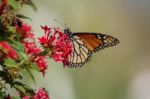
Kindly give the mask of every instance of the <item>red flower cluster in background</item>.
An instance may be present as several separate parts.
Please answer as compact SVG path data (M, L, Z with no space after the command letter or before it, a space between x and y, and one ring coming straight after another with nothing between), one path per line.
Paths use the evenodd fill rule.
M2 4L0 6L0 13L2 11L7 4L7 0L2 0Z
M51 52L47 54L52 57L56 62L63 62L64 65L67 64L68 58L70 54L71 56L71 53L73 49L73 48L72 44L70 40L60 29L56 28L50 28L47 26L41 26L41 27L44 31L44 36L43 36L40 38L39 39L40 44L43 45L44 48L48 48L50 51Z
M15 49L13 49L9 43L5 41L0 41L0 60L2 60L6 58L11 58L15 60L18 58L17 51L16 53Z
M44 56L38 55L43 51L37 47L35 42L34 35L32 32L32 30L31 26L26 25L28 24L23 23L21 27L22 28L16 27L17 33L18 31L21 42L25 47L25 51L30 57L31 61L36 63L37 64L39 69L43 74L44 75L45 73L46 68L47 70L48 65L46 61L46 57Z
M40 72L44 75L48 67L46 60L47 56L52 56L56 61L62 61L64 64L67 59L68 59L68 55L70 54L72 45L69 43L69 39L60 31L57 30L59 29L51 29L47 27L43 27L43 28L45 32L45 36L42 36L39 40L43 47L38 47L36 43L36 39L34 38L34 34L32 30L32 27L23 22L24 19L31 19L24 15L20 12L20 11L24 4L30 6L36 10L36 7L32 1L33 0L0 0L0 32L1 30L0 37L0 74L1 82L0 95L0 99L21 99L50 99L50 98L47 92L44 88L39 89L37 92L23 81L21 80L24 78L24 74L29 74L34 82L35 82L34 75L32 74L32 70L37 70L36 66L37 66ZM6 89L11 89L9 88L15 89L19 94L19 96L11 96L11 93ZM52 55L49 54L50 51ZM52 33L54 33L53 37Z
M44 88L40 88L42 89L39 89L37 93L35 93L35 95L31 98L28 96L23 97L23 99L50 99L49 95L48 94Z
M37 93L34 95L33 99L50 99L49 95L48 94L44 88L40 88L42 89L39 89Z

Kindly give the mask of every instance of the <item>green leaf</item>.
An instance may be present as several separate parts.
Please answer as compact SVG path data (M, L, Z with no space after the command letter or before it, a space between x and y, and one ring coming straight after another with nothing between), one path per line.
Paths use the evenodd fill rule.
M14 41L13 40L12 46L18 51L24 52L24 47L20 42Z
M11 96L11 99L20 99L20 97Z
M25 94L26 94L26 90L24 89L23 85L19 85L15 84L14 86L13 84L13 87Z
M7 30L8 28L8 32L15 33L16 33L16 29L12 26L8 26Z
M8 38L8 32L7 34L4 30L0 29L0 41L5 40ZM1 29L1 25L0 27Z
M39 68L38 67L35 63L31 63L31 65L32 69L38 72L39 72Z
M19 8L18 2L15 0L8 0L8 5L10 5L14 10L18 10Z
M18 68L18 66L16 62L12 59L10 58L8 58L4 60L4 65L7 67L13 67Z
M18 52L19 54L20 59L28 60L30 57L28 55L23 52Z
M12 83L12 87L13 87L18 90L22 92L24 95L28 96L29 95L33 95L34 94L33 89L28 86L27 85L17 81L16 81Z
M13 47L14 48L17 50L17 55L18 53L19 59L23 60L21 59L28 60L29 59L28 55L24 53L24 47L21 43L17 41L13 41L12 43L11 41L11 44Z
M19 51L17 53L19 57L18 60L23 61L27 60L28 59L30 58L27 56L28 55L23 52Z
M36 82L35 79L32 73L29 69L26 69L27 72L33 81L35 85Z
M5 98L3 97L6 96L6 92L2 91L0 91L0 99L1 99Z
M30 0L29 0L24 3L30 6L36 11L37 9L34 3Z
M31 21L32 21L32 19L28 17L21 14L18 14L17 17L20 18L27 19Z
M39 55L43 56L48 54L50 50L51 49L46 48L46 49L39 54Z

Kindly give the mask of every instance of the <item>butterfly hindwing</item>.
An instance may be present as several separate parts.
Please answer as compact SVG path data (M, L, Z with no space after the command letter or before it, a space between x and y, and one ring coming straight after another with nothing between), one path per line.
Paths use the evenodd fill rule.
M72 39L71 39L73 46L73 50L71 54L70 56L69 54L69 58L67 66L70 67L80 67L86 63L87 62L88 62L91 56L91 52L90 51L87 47L86 45L85 47L85 43L79 38L81 37L75 36L74 35Z

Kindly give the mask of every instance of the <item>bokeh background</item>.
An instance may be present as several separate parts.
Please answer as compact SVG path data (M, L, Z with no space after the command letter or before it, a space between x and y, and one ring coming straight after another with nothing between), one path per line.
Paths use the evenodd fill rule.
M37 38L43 33L39 26L44 25L55 26L62 27L59 23L53 20L55 19L59 20L62 24L66 24L74 32L98 32L111 35L118 38L120 40L120 44L118 46L102 50L98 53L94 54L91 61L82 68L73 69L67 68L63 68L63 64L54 62L51 58L49 61L49 67L47 73L43 79L42 75L35 73L37 82L35 86L29 78L27 82L34 87L39 88L39 86L46 87L50 93L51 99L150 99L150 35L150 0L33 0L38 9L35 13L30 7L26 6L25 5L23 13L30 17L33 21L25 20L32 25Z

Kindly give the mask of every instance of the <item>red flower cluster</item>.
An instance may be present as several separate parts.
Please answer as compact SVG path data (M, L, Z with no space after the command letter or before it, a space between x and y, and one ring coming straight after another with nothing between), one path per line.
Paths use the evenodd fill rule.
M50 99L49 95L48 94L44 88L43 88L39 89L39 91L34 95L33 99Z
M73 48L72 44L70 40L61 30L57 28L58 29L54 28L50 28L46 26L42 26L40 27L44 30L44 34L46 34L40 38L39 39L40 44L44 46L44 48L49 48L50 52L51 50L51 55L48 56L52 56L53 59L57 62L63 62L64 65L67 64L68 58L71 53L73 49Z
M25 51L30 57L31 61L36 63L37 64L39 69L43 74L44 75L45 73L46 68L47 70L48 65L46 61L45 56L40 56L39 54L41 53L41 49L38 48L35 43L34 34L32 32L31 26L27 26L29 25L23 23L20 29L18 26L16 29L20 36L20 39L22 43L25 47Z
M9 58L15 59L15 61L18 57L17 52L16 53L15 49L12 48L8 43L9 42L4 41L0 41L0 60L4 60L3 59L8 57Z
M31 98L34 99L50 99L50 98L48 94L44 88L40 88L42 89L39 89L37 93L35 93L35 95ZM23 97L23 99L32 99L28 96L24 96L26 97Z
M0 13L2 11L7 4L7 0L1 0L2 2L0 6Z
M30 97L28 96L26 96L21 99L30 99Z

